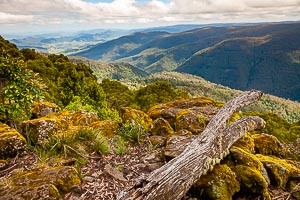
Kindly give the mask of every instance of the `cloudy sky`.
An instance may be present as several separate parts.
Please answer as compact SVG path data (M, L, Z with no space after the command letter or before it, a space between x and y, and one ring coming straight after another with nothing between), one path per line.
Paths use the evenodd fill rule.
M127 29L166 25L183 24L225 23L230 22L255 22L300 20L300 0L0 0L0 34L18 32L16 33L28 32L59 31L63 30L67 31L72 30L100 28L120 28Z

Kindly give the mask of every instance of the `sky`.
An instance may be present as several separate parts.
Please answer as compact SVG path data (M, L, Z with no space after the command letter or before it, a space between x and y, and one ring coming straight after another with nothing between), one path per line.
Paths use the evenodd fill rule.
M255 22L264 22L295 21L300 20L300 0L0 0L0 35L6 33L50 32L61 31L69 31L104 28L105 29L130 29L172 25L179 24L199 24L222 23Z

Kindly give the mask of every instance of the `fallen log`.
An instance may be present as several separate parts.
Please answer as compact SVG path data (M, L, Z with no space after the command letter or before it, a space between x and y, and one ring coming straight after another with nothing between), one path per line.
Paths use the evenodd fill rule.
M133 187L121 192L116 199L121 200L177 200L182 198L196 181L203 175L207 173L207 171L212 169L214 165L218 163L227 155L232 144L240 138L247 132L263 128L265 123L264 120L258 117L247 117L239 120L226 127L226 124L232 114L241 108L254 102L259 99L263 94L259 91L252 90L242 94L226 103L211 120L204 131L195 139L194 139L180 155L170 161L160 168L154 171L147 177L141 177L138 179Z

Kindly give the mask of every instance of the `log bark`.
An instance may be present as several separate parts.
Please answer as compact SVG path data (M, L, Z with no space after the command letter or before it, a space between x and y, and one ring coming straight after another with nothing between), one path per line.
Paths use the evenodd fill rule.
M154 171L148 177L140 177L136 182L135 186L120 193L117 198L119 200L174 200L181 199L195 182L203 175L207 173L207 171L212 169L214 165L218 163L227 155L232 144L240 138L247 132L263 128L265 123L264 120L258 117L251 117L243 118L226 127L226 124L232 114L241 108L254 102L259 99L263 94L259 91L252 90L242 94L226 103L211 120L204 131L197 138L193 140L181 154L160 168Z

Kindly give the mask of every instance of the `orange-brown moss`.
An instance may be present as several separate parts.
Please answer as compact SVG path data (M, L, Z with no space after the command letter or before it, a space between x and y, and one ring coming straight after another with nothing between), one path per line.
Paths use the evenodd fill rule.
M207 118L206 118L200 114L194 112L190 110L184 109L183 109L179 111L176 116L175 129L177 131L183 130L185 129L190 131L195 134L198 134L202 132L206 126L207 120Z
M61 199L62 196L68 192L72 191L74 188L78 188L81 182L77 172L75 168L64 166L60 166L62 167L49 168L32 171L15 175L11 178L9 187L4 188L0 194L3 196L9 197L9 195L13 195L17 199Z

